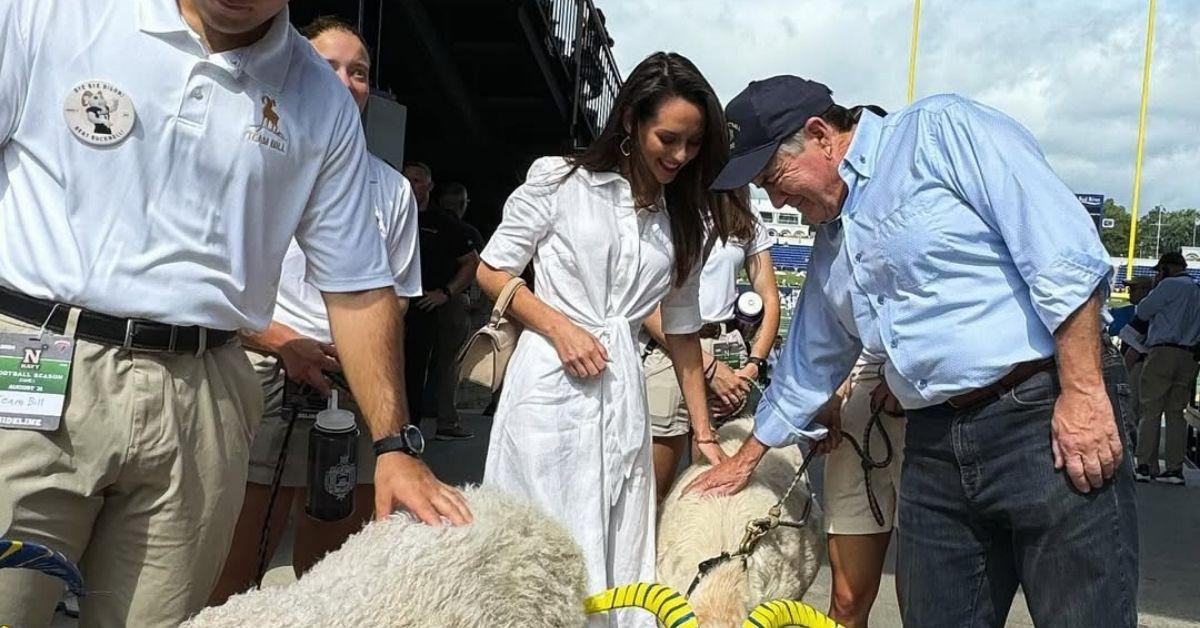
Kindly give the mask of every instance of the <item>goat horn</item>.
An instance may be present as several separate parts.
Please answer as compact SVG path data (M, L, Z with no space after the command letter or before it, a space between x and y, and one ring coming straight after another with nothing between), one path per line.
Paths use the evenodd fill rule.
M668 628L699 628L693 610L685 597L673 588L661 584L637 583L613 588L589 598L585 601L585 612L589 615L616 609L636 607L644 609L654 614L661 623Z
M742 625L743 628L781 628L792 626L803 628L842 628L839 624L807 605L793 600L775 600L761 604L754 609Z

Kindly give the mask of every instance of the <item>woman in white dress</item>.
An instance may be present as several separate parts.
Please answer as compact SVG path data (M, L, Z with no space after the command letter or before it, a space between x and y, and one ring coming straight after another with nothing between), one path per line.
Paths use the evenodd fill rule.
M617 585L654 579L654 487L644 382L635 335L645 320L661 303L663 328L697 435L711 436L698 336L701 323L697 293L706 213L714 216L715 230L723 235L735 212L749 211L740 195L710 192L707 187L727 157L729 140L722 109L710 85L690 61L676 54L654 53L640 64L624 83L602 134L591 147L569 158L539 158L505 205L503 219L481 256L478 284L492 298L532 260L536 277L534 290L521 288L508 313L526 325L508 369L491 436L484 483L529 500L562 520L574 534L586 557L590 587L595 592ZM654 626L654 618L637 611L622 611L592 619L591 626ZM714 463L724 456L713 443L701 450Z

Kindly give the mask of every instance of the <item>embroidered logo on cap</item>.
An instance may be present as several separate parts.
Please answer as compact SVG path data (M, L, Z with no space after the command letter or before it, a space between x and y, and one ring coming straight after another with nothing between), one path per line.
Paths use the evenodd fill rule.
M741 130L739 125L735 122L731 121L728 124L728 132L730 139L730 150L733 151L736 144L736 139Z
M261 99L262 105L260 122L255 125L250 125L245 132L245 139L285 154L287 150L287 141L280 129L280 116L276 110L277 103L274 98L264 95Z
M112 83L98 80L88 80L78 84L68 94L64 103L64 116L71 131L81 141L94 146L108 146L121 142L132 130L136 121L136 113L131 97Z

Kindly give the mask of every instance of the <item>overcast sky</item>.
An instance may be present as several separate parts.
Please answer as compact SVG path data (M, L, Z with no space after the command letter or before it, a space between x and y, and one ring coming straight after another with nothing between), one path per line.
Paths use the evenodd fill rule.
M1077 192L1100 193L1130 206L1148 3L1143 0L923 0L916 96L955 91L996 107L1013 116L1033 131L1058 174ZM605 12L621 71L626 74L646 55L657 50L674 50L694 60L726 103L751 80L789 72L829 84L839 104L879 104L891 111L905 104L913 0L595 0ZM1159 203L1169 208L1200 207L1200 36L1200 0L1159 0L1140 208L1143 213Z

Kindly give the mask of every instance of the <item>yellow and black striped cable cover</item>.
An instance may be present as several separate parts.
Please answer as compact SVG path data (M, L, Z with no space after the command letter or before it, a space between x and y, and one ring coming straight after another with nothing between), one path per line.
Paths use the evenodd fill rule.
M664 585L647 583L638 583L613 588L589 598L585 602L585 610L589 615L615 609L636 607L645 609L654 614L664 628L699 628L694 612L685 597L673 588Z
M803 628L841 628L839 624L807 605L793 600L777 600L761 604L753 610L751 614L743 623L743 628L781 628L793 626Z

